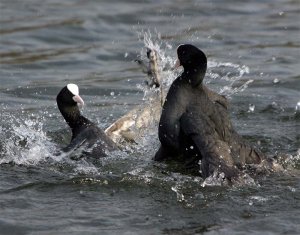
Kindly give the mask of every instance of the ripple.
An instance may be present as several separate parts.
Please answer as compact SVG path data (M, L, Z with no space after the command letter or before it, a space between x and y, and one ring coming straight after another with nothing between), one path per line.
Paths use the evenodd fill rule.
M70 25L80 25L84 23L84 21L80 19L76 18L71 18L69 19L62 20L58 21L54 21L42 24L28 26L24 26L7 29L0 29L0 35L16 33L16 32L29 31L40 29L44 29L45 28L61 26Z
M16 51L4 52L0 53L1 61L0 59L0 64L21 64L32 63L40 61L48 60L48 62L51 58L61 56L66 54L79 53L85 53L91 49L94 48L99 47L95 45L89 45L87 46L79 46L60 48L42 49L38 49L30 51L26 50L22 51Z

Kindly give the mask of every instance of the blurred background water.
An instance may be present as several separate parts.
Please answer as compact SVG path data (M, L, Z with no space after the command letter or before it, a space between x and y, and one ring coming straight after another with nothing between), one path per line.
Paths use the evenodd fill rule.
M0 113L0 234L233 234L298 234L300 230L300 176L299 172L300 132L300 13L299 0L213 1L182 0L150 1L138 1L54 0L36 1L0 0ZM255 178L251 184L237 187L226 187L215 185L202 187L203 179L172 171L167 165L152 162L152 157L159 145L156 134L158 126L152 125L133 152L118 154L92 163L84 160L74 161L54 154L57 149L66 145L70 134L56 106L55 97L61 88L71 82L79 85L81 94L87 105L83 111L85 115L104 128L137 105L148 102L143 85L146 76L133 60L145 56L145 46L151 45L158 49L163 58L164 65L170 65L176 57L176 49L179 44L188 42L196 45L208 55L209 67L205 83L212 89L227 96L231 104L231 118L240 134L269 154L285 153L290 155L285 164L285 172ZM176 77L172 75L164 78L170 82Z

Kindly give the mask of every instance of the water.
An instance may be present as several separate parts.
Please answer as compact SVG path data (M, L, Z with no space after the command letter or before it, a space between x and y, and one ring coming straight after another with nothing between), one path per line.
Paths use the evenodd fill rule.
M15 1L2 0L0 4L0 79L1 114L0 127L0 234L241 234L297 234L300 230L300 176L299 172L300 144L299 104L300 100L300 69L299 4L298 0L237 2L233 1L130 1L43 1ZM84 159L73 161L67 156L57 155L57 151L68 143L69 132L56 106L55 98L60 89L69 82L77 83L86 105L84 114L103 128L136 106L148 102L143 83L146 78L134 61L139 56L145 56L145 45L159 49L164 65L169 68L175 58L176 46L186 42L193 43L205 51L209 59L209 71L205 82L212 89L227 96L230 100L232 120L240 134L269 154L282 153L291 155L283 163L286 171L247 179L247 185L230 187L222 185L214 178L204 181L200 178L173 171L172 167L150 160L158 146L155 123L148 128L148 134L139 140L139 145L126 152L115 153L108 158L91 162ZM165 85L169 85L175 75L165 71Z

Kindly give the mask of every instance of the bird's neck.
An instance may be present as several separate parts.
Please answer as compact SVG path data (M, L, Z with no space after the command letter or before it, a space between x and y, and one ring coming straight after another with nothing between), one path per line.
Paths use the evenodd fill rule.
M206 71L206 65L205 67L201 66L202 67L190 68L185 68L183 73L182 76L186 78L190 84L194 87L201 85L205 75Z
M60 111L65 120L72 130L73 131L77 128L88 124L89 122L90 121L83 116L82 116L77 106L73 107L69 107L59 108Z

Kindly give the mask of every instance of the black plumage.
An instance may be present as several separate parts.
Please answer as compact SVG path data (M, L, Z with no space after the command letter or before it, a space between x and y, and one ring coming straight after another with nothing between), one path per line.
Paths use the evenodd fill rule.
M91 155L97 157L101 157L106 156L108 151L116 150L117 148L114 142L108 137L106 135L103 130L102 130L87 118L81 115L78 105L83 105L83 101L79 95L78 85L72 84L67 84L59 93L56 98L58 107L62 115L72 131L72 136L70 144L64 148L64 151L69 151L83 146L86 149L90 150Z
M224 172L226 178L230 179L238 176L239 170L246 164L259 164L266 157L262 153L251 146L234 130L229 117L226 98L211 91L202 84L207 68L207 59L204 53L193 45L180 45L177 50L179 65L182 65L184 69L183 73L174 81L169 90L163 108L159 125L159 138L161 145L154 158L159 161L168 158L172 158L180 156L186 161L186 165L196 167L200 170L202 176L205 178L213 174L214 171ZM199 160L201 160L200 169L199 168Z

